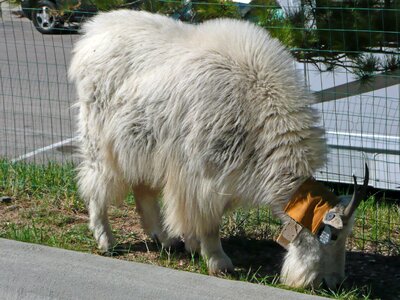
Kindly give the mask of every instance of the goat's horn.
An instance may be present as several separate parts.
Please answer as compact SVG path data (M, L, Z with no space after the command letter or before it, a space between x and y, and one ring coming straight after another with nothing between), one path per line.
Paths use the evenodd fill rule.
M347 206L344 212L344 217L346 218L350 218L363 199L365 197L369 179L369 170L367 164L365 164L365 172L364 181L363 185L359 191L358 192L357 184L357 180L355 175L353 175L354 183L354 191L353 196L350 202Z

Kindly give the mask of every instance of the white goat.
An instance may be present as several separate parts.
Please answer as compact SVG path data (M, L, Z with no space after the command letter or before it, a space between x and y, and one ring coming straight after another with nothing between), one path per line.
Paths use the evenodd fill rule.
M122 10L97 15L84 26L84 35L76 44L69 74L77 87L80 111L78 123L82 161L79 171L79 183L80 191L88 206L90 217L90 226L101 249L108 250L115 244L107 217L107 206L113 201L122 201L129 192L133 191L144 229L149 235L167 245L176 238L183 237L188 251L200 251L207 260L210 273L233 270L232 262L222 249L219 234L220 220L225 211L241 205L269 205L274 213L287 223L290 218L283 212L294 194L314 172L325 163L326 146L322 129L315 127L319 117L310 106L314 99L304 88L293 67L293 59L287 50L264 30L247 22L225 19L209 21L199 25L184 24L164 16L141 12ZM320 242L317 234L304 229L290 242L282 271L282 282L292 286L318 285L323 279L333 288L344 276L345 240L352 227L352 215L360 197L355 197L347 209L341 203L328 210L339 222L330 226L332 238L325 244ZM162 221L157 198L162 191L164 208Z

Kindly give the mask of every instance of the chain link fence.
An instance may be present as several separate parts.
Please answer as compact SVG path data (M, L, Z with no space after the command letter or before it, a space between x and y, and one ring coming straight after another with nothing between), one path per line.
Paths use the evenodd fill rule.
M353 172L362 178L366 161L371 171L370 184L381 191L400 191L400 5L398 1L357 1L322 1L256 1L249 3L203 1L148 1L140 4L152 10L160 11L182 21L198 22L221 15L249 20L263 26L275 37L281 40L292 52L296 59L295 68L304 75L306 85L315 95L318 101L315 106L321 113L321 125L325 128L329 149L328 163L315 175L320 180L336 183L351 183ZM39 164L55 161L61 163L78 161L74 155L76 110L72 107L76 97L73 85L68 81L67 72L73 44L80 35L75 31L81 20L93 14L93 9L82 10L74 21L70 13L54 13L41 7L25 8L25 17L19 7L11 7L5 1L1 5L0 32L0 159L5 159L9 162L29 162ZM386 247L375 247L378 251L393 253L393 247L399 251L399 209L391 208L371 216L365 214L360 217L357 224L362 228L361 244L353 247L365 249L380 242ZM51 29L53 34L41 34Z
M15 161L26 161L38 163L43 163L53 160L62 162L71 159L71 151L60 152L62 146L66 147L74 135L73 118L74 113L71 107L75 97L75 92L67 77L67 70L70 59L73 41L79 36L66 34L52 35L43 35L37 31L30 20L21 16L20 10L12 10L3 3L2 16L0 20L0 106L0 156Z

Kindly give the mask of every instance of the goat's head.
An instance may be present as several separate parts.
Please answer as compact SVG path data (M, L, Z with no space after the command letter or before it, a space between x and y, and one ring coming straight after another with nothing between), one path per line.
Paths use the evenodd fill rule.
M365 196L368 183L369 175L368 167L366 167L365 177L363 186L358 190L356 178L354 175L354 192L352 196L347 196L337 197L338 203L324 213L321 224L317 231L313 232L302 228L297 235L287 246L288 251L286 255L281 274L281 279L284 284L295 287L303 287L308 286L317 287L324 283L330 289L336 289L344 279L345 259L345 246L346 240L351 231L354 224L354 212Z

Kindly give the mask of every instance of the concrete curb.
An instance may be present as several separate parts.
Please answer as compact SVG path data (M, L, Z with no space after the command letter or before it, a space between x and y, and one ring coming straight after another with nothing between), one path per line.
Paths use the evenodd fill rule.
M228 280L144 264L124 261L83 253L2 239L0 239L0 299L7 299L280 299L305 299L323 299L323 298L260 285Z

